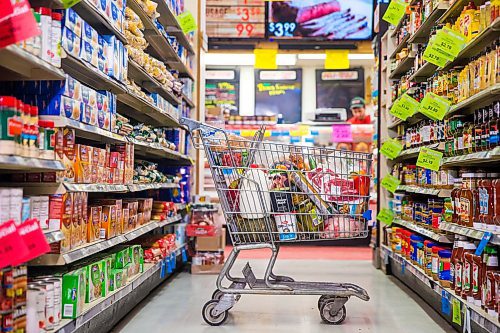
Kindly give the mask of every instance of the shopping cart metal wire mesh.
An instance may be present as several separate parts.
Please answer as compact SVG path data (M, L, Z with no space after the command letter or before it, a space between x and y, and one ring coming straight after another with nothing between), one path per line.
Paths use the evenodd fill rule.
M180 121L189 127L194 145L198 149L204 149L224 214L234 248L218 280L218 289L233 294L253 293L261 285L262 292L273 290L291 291L295 294L324 294L337 300L334 310L340 310L338 298L354 295L368 300L367 292L357 286L344 284L339 288L338 284L316 284L289 285L277 284L283 282L294 283L292 278L276 276L271 272L281 243L361 238L368 237L370 179L372 156L366 153L263 141L265 127L258 130L252 139L248 140L219 129L184 118ZM240 249L270 247L273 252L265 278L261 280L256 279L248 264L244 271L245 279L231 278L229 271ZM220 281L225 277L233 282L232 287L223 288ZM211 325L215 320L207 320L204 312L204 317ZM244 289L247 284L254 291ZM225 307L218 304L218 311ZM271 284L270 280L274 280L276 284Z

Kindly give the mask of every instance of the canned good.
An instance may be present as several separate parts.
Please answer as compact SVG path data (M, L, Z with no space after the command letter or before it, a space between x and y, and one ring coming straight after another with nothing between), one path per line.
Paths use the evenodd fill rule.
M46 330L52 330L54 327L54 287L52 282L44 281L34 281L34 285L39 287L45 291L44 311L45 315L45 326Z
M58 325L62 318L61 310L62 286L62 282L60 278L54 277L48 277L44 278L37 279L34 281L40 281L50 283L54 284L53 285L53 289L54 309L54 325Z

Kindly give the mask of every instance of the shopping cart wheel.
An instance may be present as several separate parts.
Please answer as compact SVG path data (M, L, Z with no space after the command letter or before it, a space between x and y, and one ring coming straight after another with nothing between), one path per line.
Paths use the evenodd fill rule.
M224 293L217 289L217 290L214 291L212 295L212 300L217 300L217 301L221 299L223 297Z
M331 300L326 300L321 306L320 311L320 315L323 321L328 324L336 325L340 324L345 320L346 316L346 309L344 305L342 306L340 310L336 313L335 314L331 313L331 310L334 306L334 299L329 299Z
M323 295L319 298L318 303L318 310L321 310L321 306L322 306L324 302L330 298L334 297L330 295Z
M202 310L202 316L206 323L212 326L218 326L224 323L226 320L228 316L228 312L227 310L217 315L214 315L213 312L215 308L218 303L218 300L209 300L204 306Z

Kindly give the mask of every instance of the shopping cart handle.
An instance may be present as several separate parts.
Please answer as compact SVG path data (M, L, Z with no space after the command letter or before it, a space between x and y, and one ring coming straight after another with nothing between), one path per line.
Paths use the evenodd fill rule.
M372 210L367 210L362 214L363 218L364 218L369 221L372 219Z

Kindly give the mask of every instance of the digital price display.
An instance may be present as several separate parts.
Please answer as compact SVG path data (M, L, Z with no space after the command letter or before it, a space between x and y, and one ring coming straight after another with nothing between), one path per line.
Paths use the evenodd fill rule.
M289 39L296 39L307 38L321 40L366 40L372 37L373 15L373 0L285 0L283 1L267 1L266 33L268 38Z
M206 11L206 17L207 35L211 38L264 38L265 34L265 2L261 0L207 0Z

